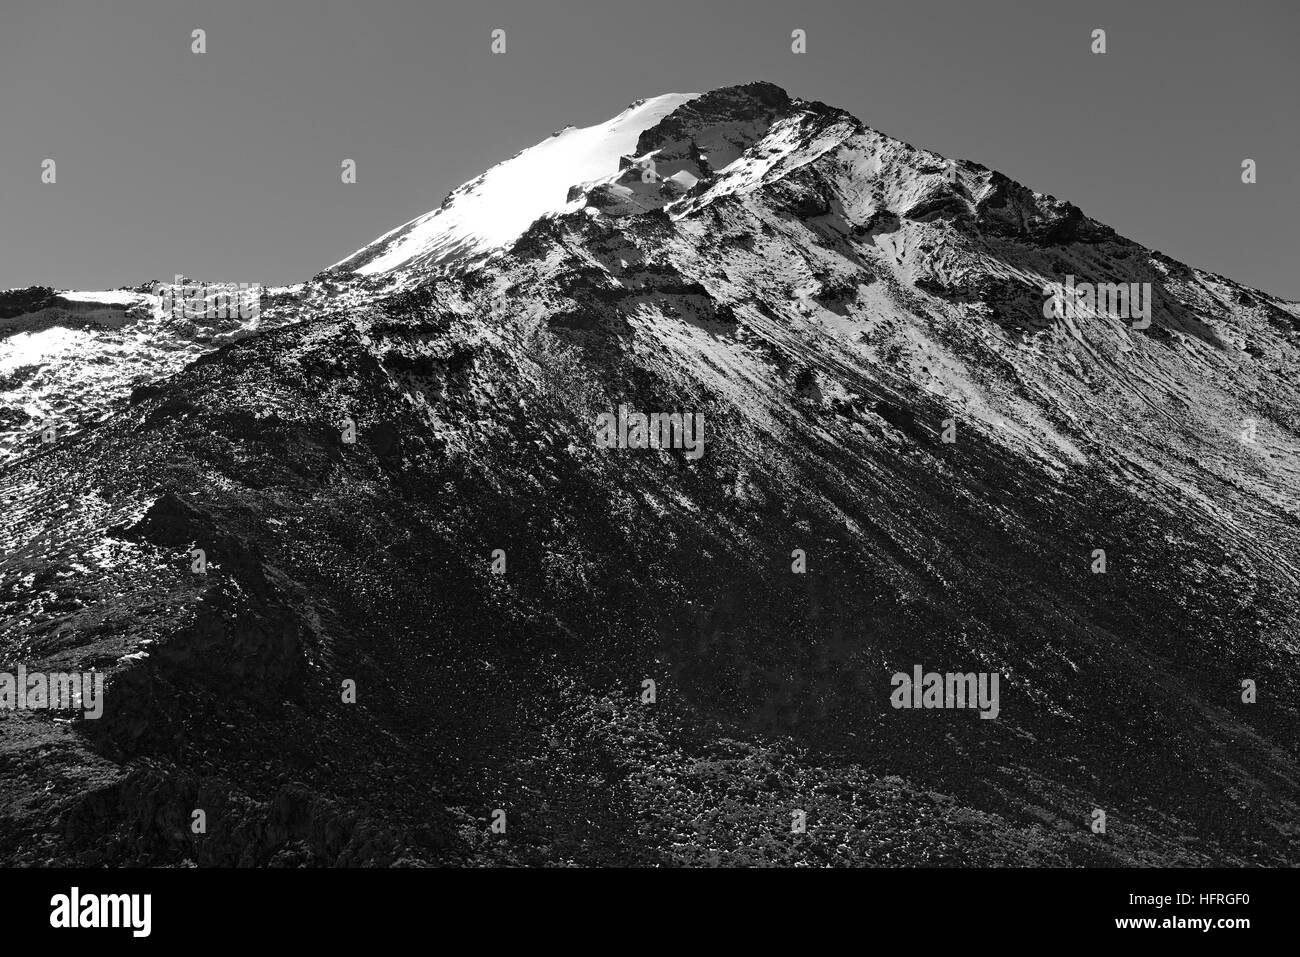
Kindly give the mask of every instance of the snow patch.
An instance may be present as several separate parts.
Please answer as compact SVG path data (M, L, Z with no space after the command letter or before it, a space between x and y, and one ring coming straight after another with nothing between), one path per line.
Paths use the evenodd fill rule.
M605 123L583 128L569 127L491 169L452 192L442 206L380 237L333 267L364 275L384 273L414 262L433 264L498 249L515 241L538 218L567 209L569 186L584 184L618 172L621 157L633 153L641 133L699 94L667 94L639 102Z

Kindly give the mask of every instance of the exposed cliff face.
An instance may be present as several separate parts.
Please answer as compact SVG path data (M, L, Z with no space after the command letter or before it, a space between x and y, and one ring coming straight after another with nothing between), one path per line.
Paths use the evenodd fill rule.
M3 659L52 670L97 669L109 675L104 718L64 725L43 711L0 715L0 858L14 862L183 863L1296 863L1297 769L1297 307L1127 242L1077 210L976 164L950 161L874 132L843 112L758 83L683 99L637 132L634 147L562 193L561 209L468 256L416 256L364 274L336 268L285 296L280 319L140 388L92 430L27 452L0 472ZM1000 674L1000 713L893 708L891 674L925 670ZM598 448L594 424L618 409L704 414L706 451ZM1100 311L1046 319L1043 289L1077 282L1151 285L1149 325ZM374 264L393 249L390 233L349 260ZM192 810L207 811L207 835L190 833ZM192 573L192 547L206 551L207 574ZM496 808L507 812L506 835L488 830ZM792 811L808 812L807 833L791 833ZM1259 702L1242 703L1242 679L1257 683ZM1091 833L1094 808L1107 811L1106 834Z

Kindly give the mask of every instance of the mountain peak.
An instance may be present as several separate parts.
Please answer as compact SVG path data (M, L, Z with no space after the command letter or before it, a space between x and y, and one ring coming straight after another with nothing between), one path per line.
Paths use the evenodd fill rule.
M425 214L384 235L331 268L338 272L370 275L385 273L401 267L436 266L455 260L473 258L508 245L539 217L566 209L569 187L618 171L620 157L634 150L640 135L695 95L670 93L638 101L607 122L584 128L569 126L494 167L453 191L438 209Z
M671 214L685 214L731 194L772 185L830 151L839 151L845 163L843 194L863 214L847 226L869 225L871 217L886 214L921 220L946 219L959 228L974 222L994 233L1012 232L1046 241L1107 237L1114 233L1084 217L1077 208L1036 193L977 163L956 162L872 130L847 112L818 102L795 99L774 83L759 81L719 88L702 94L665 94L635 101L609 121L589 127L566 126L452 191L440 206L381 236L328 270L334 276L377 276L471 264L510 248L539 218L589 210L616 218L670 206Z
M763 135L776 118L789 110L793 101L783 88L761 81L719 88L701 95L670 93L636 100L607 122L584 128L566 125L541 142L521 152L452 191L438 208L392 230L330 268L335 273L371 276L408 268L433 267L470 260L506 247L541 216L574 210L587 185L605 182L629 167L629 157L654 159L654 176L645 179L656 184L685 169L692 174L673 181L682 188L730 163ZM664 203L634 204L635 209Z

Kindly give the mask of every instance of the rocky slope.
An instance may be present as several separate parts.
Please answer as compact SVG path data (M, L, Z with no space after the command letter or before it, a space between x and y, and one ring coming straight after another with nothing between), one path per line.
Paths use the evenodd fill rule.
M632 106L636 127L586 144L602 158L562 190L548 178L542 218L456 246L438 218L390 234L288 294L279 320L113 391L114 401L51 444L28 435L0 474L0 662L108 674L105 716L94 722L38 711L0 712L0 859L10 863L183 864L1293 864L1298 861L1297 626L1300 614L1296 371L1300 307L1171 260L977 163L953 162L871 130L844 112L754 84ZM999 716L891 708L891 674L925 670L1000 673ZM594 424L617 407L705 414L705 451L597 448ZM1067 278L1152 285L1150 326L1104 314L1044 319L1044 291ZM205 549L207 574L191 572L191 548ZM491 172L448 198L485 191ZM193 810L206 811L207 833L191 832ZM1256 682L1258 702L1242 702L1242 680Z

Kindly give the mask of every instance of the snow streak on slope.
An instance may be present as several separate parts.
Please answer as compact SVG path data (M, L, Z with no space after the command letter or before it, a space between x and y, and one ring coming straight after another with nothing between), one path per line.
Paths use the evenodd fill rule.
M454 190L440 207L386 234L332 267L363 275L384 273L406 264L436 264L452 258L483 253L510 243L521 235L538 217L566 209L568 188L618 171L620 157L634 152L639 135L696 95L667 94L637 102L608 122L585 128L568 127Z

